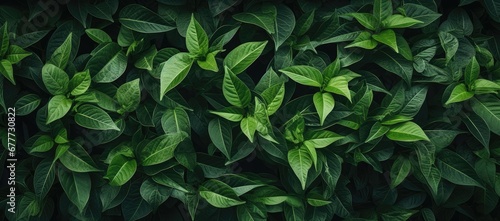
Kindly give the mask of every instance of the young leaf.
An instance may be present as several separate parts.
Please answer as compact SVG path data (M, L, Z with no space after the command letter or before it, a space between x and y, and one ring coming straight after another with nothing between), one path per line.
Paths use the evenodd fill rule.
M208 41L208 37L206 33L203 29L202 27L194 17L194 15L191 15L191 19L187 30L186 37L186 46L188 50L191 54L194 54L200 56L205 56L205 55L208 51L209 42Z
M244 111L243 109L236 107L228 107L215 111L208 111L211 113L219 116L227 120L234 122L238 122L242 120L243 119Z
M305 189L306 185L307 178L308 172L311 167L313 162L308 150L304 147L299 147L301 148L296 148L289 150L288 155L288 161L292 169L299 180L303 189Z
M26 51L22 48L16 45L10 45L9 47L8 54L5 58L13 64L17 64L18 63L25 58L33 54L31 53Z
M33 144L29 153L42 152L46 152L50 150L54 145L54 141L50 136L46 135L41 135L43 136L39 136Z
M376 122L371 128L368 136L365 141L365 143L367 143L385 135L390 129L390 127L382 125L380 122Z
M252 97L250 90L245 84L242 80L240 80L226 65L223 83L223 94L227 101L231 104L238 107L244 108L249 105Z
M266 101L268 115L272 115L273 114L278 110L282 103L284 98L285 92L285 85L286 84L282 83L280 84L276 84L264 90L261 94L262 98Z
M373 34L372 37L374 39L377 41L390 47L397 53L399 53L396 36L395 32L391 29L386 29L377 34ZM380 0L383 1L385 2L385 0Z
M319 116L320 121L320 125L323 125L324 121L333 109L335 104L335 101L333 97L330 93L326 93L316 92L313 97L313 102Z
M0 61L0 73L6 78L14 85L16 85L14 77L13 69L12 64L9 60L3 59L1 60Z
M201 197L205 199L208 203L217 208L227 208L243 204L246 202L242 201L228 185L220 181L214 179L210 179L205 182L199 187L199 193Z
M160 83L160 101L166 93L175 87L180 84L187 75L191 67L194 60L188 53L178 53L171 57L165 62L160 65L161 72Z
M163 130L166 134L171 133L175 133L184 132L188 134L188 136L191 132L191 128L190 124L189 117L185 110L179 107L177 107L173 109L168 109L163 115L161 118L161 123Z
M91 82L91 78L89 70L84 70L86 71L76 73L69 82L68 89L71 95L75 96L84 94L88 89L90 86Z
M199 65L202 69L211 71L216 72L220 71L219 70L216 58L215 57L216 54L220 52L218 51L214 51L209 53L208 53L205 58L205 60L202 60L198 59L197 61L198 67Z
M84 104L77 108L77 112L74 118L76 123L81 126L85 128L96 130L112 130L121 131L116 125L111 118L105 111L100 108L93 105L88 104Z
M154 70L153 69L154 63L154 59L157 54L157 50L154 44L149 49L145 51L138 55L139 59L134 63L134 66L140 69L144 69L150 71Z
M258 124L257 120L253 117L252 116L248 116L248 117L242 119L240 123L240 127L242 131L249 140L249 141L253 143L254 139L254 135L257 128L257 124Z
M47 64L43 66L42 71L42 78L45 86L49 92L53 95L61 95L66 93L68 89L69 79L69 78L66 72L60 68L52 64Z
M347 77L343 76L337 76L330 79L324 90L330 92L346 97L350 102L351 100L351 94L348 85L348 81Z
M456 85L453 89L451 94L449 98L446 102L445 105L451 104L452 103L461 102L469 99L473 97L474 95L474 93L469 91L464 83L463 83Z
M54 121L59 119L63 117L67 114L70 109L72 105L72 100L69 99L62 95L56 95L49 100L48 107L48 112L46 124L48 125Z
M264 49L267 44L267 40L262 42L249 42L242 44L238 46L230 52L227 55L224 59L224 66L227 66L234 74L238 75L246 69L260 56Z
M176 133L166 134L159 136L147 143L141 151L140 156L141 165L146 166L154 165L159 164L168 160L174 157L174 152L178 144L182 142L186 138L188 137L188 134L184 132L179 132L181 133Z
M142 33L160 33L169 31L175 29L171 25L156 13L141 5L137 4L129 4L120 10L119 20L122 25L132 30Z
M130 159L122 155L116 155L111 161L111 162L107 170L105 178L109 180L109 185L114 186L121 186L130 180L135 173L137 168L137 163L135 159Z
M88 173L77 173L67 170L63 167L58 167L58 171L57 175L60 183L66 195L71 202L76 205L80 212L82 212L87 204L89 200L90 196L91 185L91 181L90 177Z
M281 70L280 71L296 82L303 85L317 87L321 87L323 82L323 78L321 72L317 69L313 67L304 65L298 65L294 66L291 66Z
M345 137L330 131L324 130L320 130L322 131L309 131L304 134L304 144L307 145L313 146L315 148L323 148L328 146L334 142L343 138Z
M429 141L429 139L420 126L412 122L405 122L391 127L391 128L386 134L387 137L392 140L397 141L409 142L413 142L421 140Z

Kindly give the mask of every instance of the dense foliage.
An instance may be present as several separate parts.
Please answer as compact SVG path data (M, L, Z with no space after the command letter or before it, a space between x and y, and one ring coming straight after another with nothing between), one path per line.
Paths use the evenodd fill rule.
M459 218L466 220L492 220L499 217L500 174L497 170L500 160L500 3L495 0L367 0L315 1L163 0L152 1L84 0L30 0L9 3L2 1L0 8L0 123L2 179L0 217L5 220L287 220L447 220ZM15 108L17 159L15 171L15 213L9 212L8 184L9 124L13 119L8 108Z

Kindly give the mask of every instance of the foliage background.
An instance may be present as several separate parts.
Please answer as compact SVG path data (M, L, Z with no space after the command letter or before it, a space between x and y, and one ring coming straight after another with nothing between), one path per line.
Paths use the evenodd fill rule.
M0 217L4 220L326 220L336 219L359 220L494 220L499 217L500 175L497 171L500 158L500 62L500 2L493 0L458 0L454 1L410 0L297 1L181 0L136 1L100 0L29 0L0 2L0 99L2 151L0 158L4 169L7 156L7 107L16 107L17 166L16 171L16 214L11 214L3 196L0 207L6 211ZM8 195L7 170L2 170L1 195Z

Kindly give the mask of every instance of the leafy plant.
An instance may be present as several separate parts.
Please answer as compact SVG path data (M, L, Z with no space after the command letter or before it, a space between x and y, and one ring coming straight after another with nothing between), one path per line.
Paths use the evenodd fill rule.
M500 161L500 31L499 25L500 5L495 0L425 1L412 0L334 1L314 1L160 0L147 2L108 0L85 1L27 1L0 5L0 110L1 114L0 135L3 148L0 157L3 166L8 163L13 118L7 113L15 107L16 153L15 186L2 177L2 192L8 194L15 187L15 213L11 213L10 199L1 198L2 220L386 220L493 220L499 216L500 174L497 169ZM10 170L3 170L3 177L11 176Z

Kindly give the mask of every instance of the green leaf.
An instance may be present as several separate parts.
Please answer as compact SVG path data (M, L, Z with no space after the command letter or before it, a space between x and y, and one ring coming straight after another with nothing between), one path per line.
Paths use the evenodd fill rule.
M9 33L8 26L7 22L3 22L5 23L0 27L0 58L3 58L6 54L9 47L10 43Z
M411 216L412 216L419 211L418 210L414 210L396 209L398 210L393 210L389 212L382 213L381 216L383 221L403 220L409 220Z
M483 2L485 6L484 7L490 16L490 18L497 22L500 22L500 2L493 0L484 0L484 2Z
M166 134L159 136L147 143L141 151L140 156L141 165L146 166L154 165L159 164L168 160L174 157L174 152L178 144L182 142L186 138L188 137L188 134L182 132L180 133L176 133Z
M112 42L112 40L110 36L105 32L100 29L96 29L90 28L92 29L86 29L85 31L88 37L94 41L95 42L99 44L107 43Z
M125 221L132 221L139 220L145 217L153 211L152 206L140 195L141 180L134 180L129 190L125 192L126 196L121 205L121 209L122 213L121 215Z
M33 144L29 153L42 152L46 152L50 150L54 145L54 141L50 136L46 135L40 135Z
M390 127L382 125L380 122L376 122L371 128L368 136L365 141L365 143L367 143L376 139L383 136L384 135L389 131Z
M390 47L397 53L399 53L396 36L395 32L391 29L386 29L377 34L373 34L372 37L374 39L377 41ZM388 2L390 1L381 0L380 1Z
M220 52L221 51L213 51L215 52L211 52L206 55L205 60L199 60L198 58L197 62L198 66L200 66L202 69L211 71L216 72L220 71L219 70L215 56L216 54Z
M188 136L191 132L191 128L190 124L189 117L185 110L179 107L177 107L173 109L168 109L163 115L161 118L161 123L163 130L166 134L171 133L185 132Z
M137 4L130 4L121 9L119 16L119 20L122 25L132 30L142 33L160 33L169 31L174 29L175 27L172 26L166 21L156 13L141 5Z
M377 21L377 19L373 14L365 13L349 13L347 15L352 17L356 19L361 25L370 30L375 31L378 27L380 25L380 21Z
M487 124L490 130L495 134L500 135L500 100L492 95L485 95L487 96L482 96L471 100L471 104L473 111L483 119Z
M297 65L295 66L291 66L284 69L281 69L280 71L296 82L303 85L317 87L321 87L323 83L323 77L320 71L317 69L313 67L304 65Z
M266 208L261 204L256 204L249 202L246 203L246 204L238 206L237 209L237 214L238 220L243 221L265 221L267 217Z
M92 16L112 22L114 21L112 16L115 14L118 8L119 2L118 0L111 0L109 1L105 1L92 5L88 8L88 11Z
M72 37L73 35L74 34L70 33L62 44L55 50L51 56L49 62L48 60L47 64L52 64L63 70L65 69L69 61L71 53L72 47Z
M142 184L140 189L140 193L143 199L155 208L156 208L166 201L172 193L172 189L156 183L150 179L146 179Z
M226 65L225 69L225 73L223 83L223 94L227 101L231 104L238 107L244 108L250 104L252 96L249 88L245 84L242 80L240 80Z
M420 110L426 98L427 93L428 91L428 87L424 85L413 85L409 90L405 91L405 101L402 108L399 113L399 115L410 117L414 117Z
M163 171L153 176L152 178L155 182L164 186L178 190L186 193L189 192L186 188L187 188L186 184L184 183L184 179L183 175L176 172L172 170L166 170L168 171Z
M443 149L439 154L436 164L437 168L441 171L441 176L445 179L453 183L458 185L473 186L484 188L479 181L480 180L473 168L466 160L456 153L447 149Z
M392 15L393 11L392 5L392 1L382 0L375 0L374 3L373 8L373 12L374 16L378 21L382 21Z
M85 69L89 69L90 73L93 75L92 80L98 83L107 83L112 82L119 78L125 71L127 66L127 57L122 49L122 47L115 43L106 43L105 45L97 49L100 49L94 53L86 65Z
M390 188L394 188L404 181L405 179L409 174L411 170L411 164L409 160L404 157L400 155L394 162L392 165L390 173L391 181Z
M305 189L306 185L307 178L308 172L311 167L313 162L308 150L303 146L303 147L291 149L288 153L288 161L292 169L299 180L303 189Z
M131 159L126 157L122 155L116 155L111 161L104 178L109 180L109 185L114 186L121 186L130 180L135 173L137 168L137 163L135 159Z
M63 150L67 148L59 148L61 145L58 146L58 152L63 152L62 154L60 153L56 154L56 156L60 155L59 160L65 167L74 172L84 173L87 172L96 172L100 171L95 163L83 147L79 144L71 142L70 148L65 151Z
M320 125L323 125L324 121L334 108L335 102L333 97L330 93L326 93L316 92L313 97L313 102L319 116L320 121Z
M475 81L479 76L480 71L480 67L477 60L475 56L473 56L472 59L466 67L464 75L464 79L465 83L470 89L472 85L473 85Z
M258 121L253 117L252 116L248 116L248 117L243 118L240 123L240 127L242 131L249 140L249 141L253 143L254 139L254 135L257 128Z
M166 61L161 64L159 68L161 69L160 86L161 87L160 92L160 101L166 93L181 83L187 75L191 67L194 60L188 53L178 53L171 57Z
M53 162L52 164L52 159L47 158L38 164L35 170L33 178L33 184L36 196L40 199L43 199L47 195L51 188L54 182L55 178L55 168Z
M430 24L436 20L442 15L422 5L418 4L409 3L405 3L402 7L403 7L406 16L424 22L422 23L413 25L411 28L422 28Z
M276 32L271 35L274 41L275 45L275 50L276 50L289 38L293 31L295 26L295 18L294 14L292 10L286 6L282 4L281 4L277 6L277 18L276 16L274 27L275 25L275 31Z
M91 84L91 78L89 70L84 70L86 71L76 73L71 79L69 82L68 89L71 95L75 96L84 94L87 91Z
M439 37L441 44L441 45L444 50L446 54L446 61L447 63L454 57L458 50L459 46L459 42L457 38L453 35L449 33L445 32L439 32Z
M380 56L378 56L374 59L376 64L383 68L384 69L399 76L400 76L409 86L412 79L413 71L413 66L412 62L405 59L401 56L397 54L391 53L387 53L383 51L381 51Z
M402 16L404 15L397 14L393 14L383 21L382 22L382 26L387 29L398 28L405 28L412 27L412 26L424 23L424 22L417 20L413 18Z
M310 28L313 23L315 14L315 10L310 10L312 11L306 12L297 20L295 27L293 31L295 35L300 36L304 35Z
M8 54L6 57L6 59L10 61L12 64L16 64L18 63L25 58L33 54L31 53L26 51L22 48L16 45L13 45L9 46Z
M203 29L203 28L194 17L192 13L190 22L187 30L186 37L186 46L189 52L196 55L203 56L208 52L209 43L208 41L208 37L206 33Z
M45 86L49 92L53 95L62 95L66 93L68 91L69 77L65 71L58 67L52 64L47 64L43 66L42 71L42 78Z
M53 122L54 121L59 119L65 116L69 111L72 105L72 100L69 99L62 95L56 95L49 100L48 107L48 113L47 117L46 122L47 125Z
M415 123L411 122L406 122L404 123L398 124L391 127L389 131L386 134L387 137L392 140L397 141L409 142L413 142L421 140L429 141L429 139L421 128L420 126Z
M343 138L345 137L334 132L325 130L321 130L319 131L307 131L304 135L304 144L307 145L313 146L315 148L323 148L328 146L334 142Z
M90 196L91 185L91 181L90 177L88 173L78 173L72 172L67 170L62 167L58 167L58 173L57 175L60 183L69 200L75 205L76 205L80 212L82 212L86 206L89 200Z
M404 122L411 121L413 118L405 116L399 115L393 115L395 116L391 116L384 118L381 122L381 124L385 126L389 126Z
M491 93L496 94L499 89L500 91L500 85L497 83L484 79L478 79L474 81L471 87L473 90L475 94L480 94Z
M227 208L243 204L246 202L242 201L231 188L231 187L224 183L218 180L210 179L203 183L199 188L199 193L201 197L205 199L208 203L217 208Z
M231 158L231 151L233 138L232 137L232 127L228 122L224 121L222 121L218 118L210 121L208 125L208 131L210 138L213 143L224 155L225 156L229 159Z
M139 78L136 79L123 84L117 89L116 96L118 102L121 106L121 110L125 112L131 112L135 110L138 106L141 100L141 94Z
M256 10L249 12L243 12L232 16L234 19L241 22L250 24L255 25L264 29L267 33L271 34L275 33L275 22L277 15L277 10L275 6L271 4L264 4Z
M227 55L224 59L224 66L227 66L234 74L238 75L245 70L260 56L264 49L267 44L267 41L260 42L250 42L244 43L238 46L230 52Z
M445 105L451 104L452 103L461 102L467 100L468 100L474 96L474 93L469 91L464 83L462 83L457 85L453 88L453 89L449 98L446 102Z
M464 124L466 125L468 129L471 133L485 148L489 148L490 138L490 130L487 123L480 117L477 115L473 113L469 114L471 115L462 115Z
M110 117L105 111L100 108L93 105L88 104L84 104L77 108L77 112L74 118L76 123L81 126L85 128L96 130L115 130L119 131L120 130Z
M219 116L227 120L234 122L239 122L243 119L244 111L244 110L238 107L228 107L215 111L208 111L211 113Z
M345 76L338 76L331 78L328 82L328 83L324 89L326 91L334 93L345 97L350 101L351 101L351 94L348 85L349 81L347 77Z
M35 110L39 105L41 101L41 99L38 95L34 94L27 94L17 100L14 105L16 111L16 115L20 116L24 116L29 114Z
M150 48L143 52L138 55L139 58L135 61L134 66L140 69L144 69L150 71L154 70L153 69L154 63L154 59L158 52L154 44Z
M0 61L0 73L6 78L14 85L16 85L14 77L13 69L12 64L9 60L3 59L1 60Z
M261 94L262 98L266 101L268 115L272 115L273 114L278 110L282 103L285 95L285 85L286 84L282 83L280 84L276 84L264 90Z

